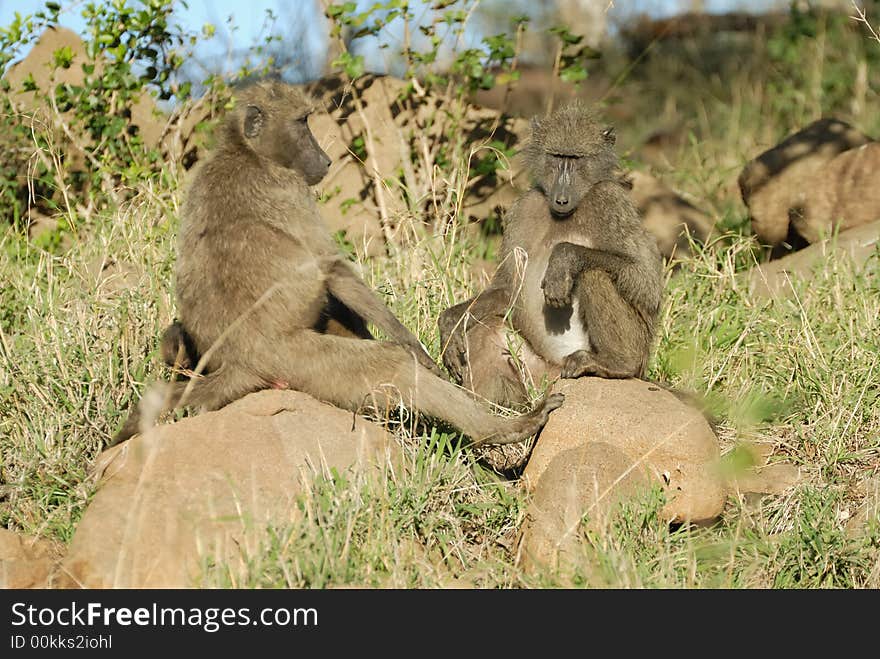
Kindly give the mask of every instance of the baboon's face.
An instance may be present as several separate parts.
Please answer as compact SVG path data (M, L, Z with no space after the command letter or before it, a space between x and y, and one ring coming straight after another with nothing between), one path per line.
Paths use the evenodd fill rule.
M596 183L607 179L614 166L615 158L609 144L603 144L594 152L583 154L556 153L550 152L545 153L538 183L547 197L549 207L554 216L562 218L569 216L576 210L585 196Z
M602 125L586 107L576 102L559 109L549 117L532 119L532 137L526 149L526 161L530 169L534 182L547 197L549 207L554 217L560 219L570 216L578 207L593 186L601 181L611 179L617 166L617 160L614 151L615 134L612 127Z
M308 125L308 111L296 113L282 108L267 108L252 104L245 107L244 134L256 152L271 159L283 167L295 170L302 175L308 185L315 185L324 178L332 161L318 144Z

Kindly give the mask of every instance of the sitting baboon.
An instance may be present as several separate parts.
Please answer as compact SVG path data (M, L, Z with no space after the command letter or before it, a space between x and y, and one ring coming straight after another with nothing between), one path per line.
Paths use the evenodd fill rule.
M467 392L436 375L441 372L418 341L398 320L342 256L321 217L310 186L322 180L331 161L317 143L306 122L313 103L300 89L278 82L257 83L239 93L237 107L223 120L214 152L199 164L183 207L176 272L179 321L169 328L163 340L163 353L191 353L185 359L200 362L191 378L166 385L167 410L186 404L215 409L256 390L272 387L295 388L319 399L352 410L393 407L400 401L455 426L478 443L507 443L534 436L563 398L550 396L530 413L514 418L498 417L477 403ZM112 442L122 442L140 429L140 415L137 407ZM366 322L372 322L394 341L384 342L367 339ZM324 333L332 322L343 336Z
M513 204L505 220L500 264L488 288L474 298L445 310L439 320L444 363L455 377L487 399L510 404L525 399L524 379L539 382L543 376L573 378L589 374L609 378L639 377L644 374L661 297L663 265L654 239L645 231L617 169L613 129L602 125L586 107L575 102L532 124L532 135L525 151L525 162L535 184ZM508 315L523 345L511 347L506 325Z

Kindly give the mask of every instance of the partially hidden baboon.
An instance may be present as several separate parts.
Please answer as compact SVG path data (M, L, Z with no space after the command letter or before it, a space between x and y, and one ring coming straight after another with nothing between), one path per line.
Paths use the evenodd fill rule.
M418 341L364 282L340 253L319 212L310 186L322 180L331 161L318 145L306 122L313 103L300 89L278 82L261 82L240 92L236 106L220 125L216 148L197 168L183 206L176 269L179 320L163 336L163 357L174 359L179 352L189 361L200 360L193 377L164 385L167 410L186 404L214 410L251 392L271 387L293 388L346 409L384 408L402 403L456 426L477 443L507 443L533 436L564 399L550 396L531 412L514 418L499 417L477 403L468 392L437 375L441 372ZM112 441L118 444L141 429L139 405ZM371 340L365 323L372 323L393 339L386 342ZM325 333L333 325L337 334Z
M593 375L609 378L639 377L644 374L661 297L663 266L654 238L645 231L618 170L613 129L600 123L587 107L575 101L545 118L532 120L532 136L525 150L525 163L533 179L533 187L516 201L505 218L500 264L486 291L445 311L439 319L443 360L449 371L467 387L490 400L512 404L526 399L525 382L539 383L544 376L570 378ZM508 317L522 344L514 347L506 327Z

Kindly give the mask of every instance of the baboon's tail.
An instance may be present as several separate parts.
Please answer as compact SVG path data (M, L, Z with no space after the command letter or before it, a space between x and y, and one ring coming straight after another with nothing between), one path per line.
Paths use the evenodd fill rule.
M248 378L245 374L230 371L222 366L216 371L184 380L167 383L159 383L150 388L132 410L122 427L111 440L108 447L124 442L136 434L146 432L161 415L184 405L194 407L206 408L210 410L217 409L263 386L257 378Z

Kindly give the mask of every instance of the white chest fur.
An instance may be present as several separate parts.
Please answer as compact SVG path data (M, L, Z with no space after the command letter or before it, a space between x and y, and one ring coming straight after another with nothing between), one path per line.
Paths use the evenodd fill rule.
M535 260L529 259L522 293L523 297L523 310L528 317L538 321L529 323L533 336L527 337L535 350L546 359L561 365L565 357L575 351L590 348L588 332L582 321L578 300L574 298L570 306L559 308L550 307L545 302L544 293L541 286L548 264L548 256Z
M543 310L544 329L545 333L544 342L547 357L555 362L561 363L566 356L578 350L589 348L589 337L579 312L579 301L574 299L570 307L555 308L544 305Z

